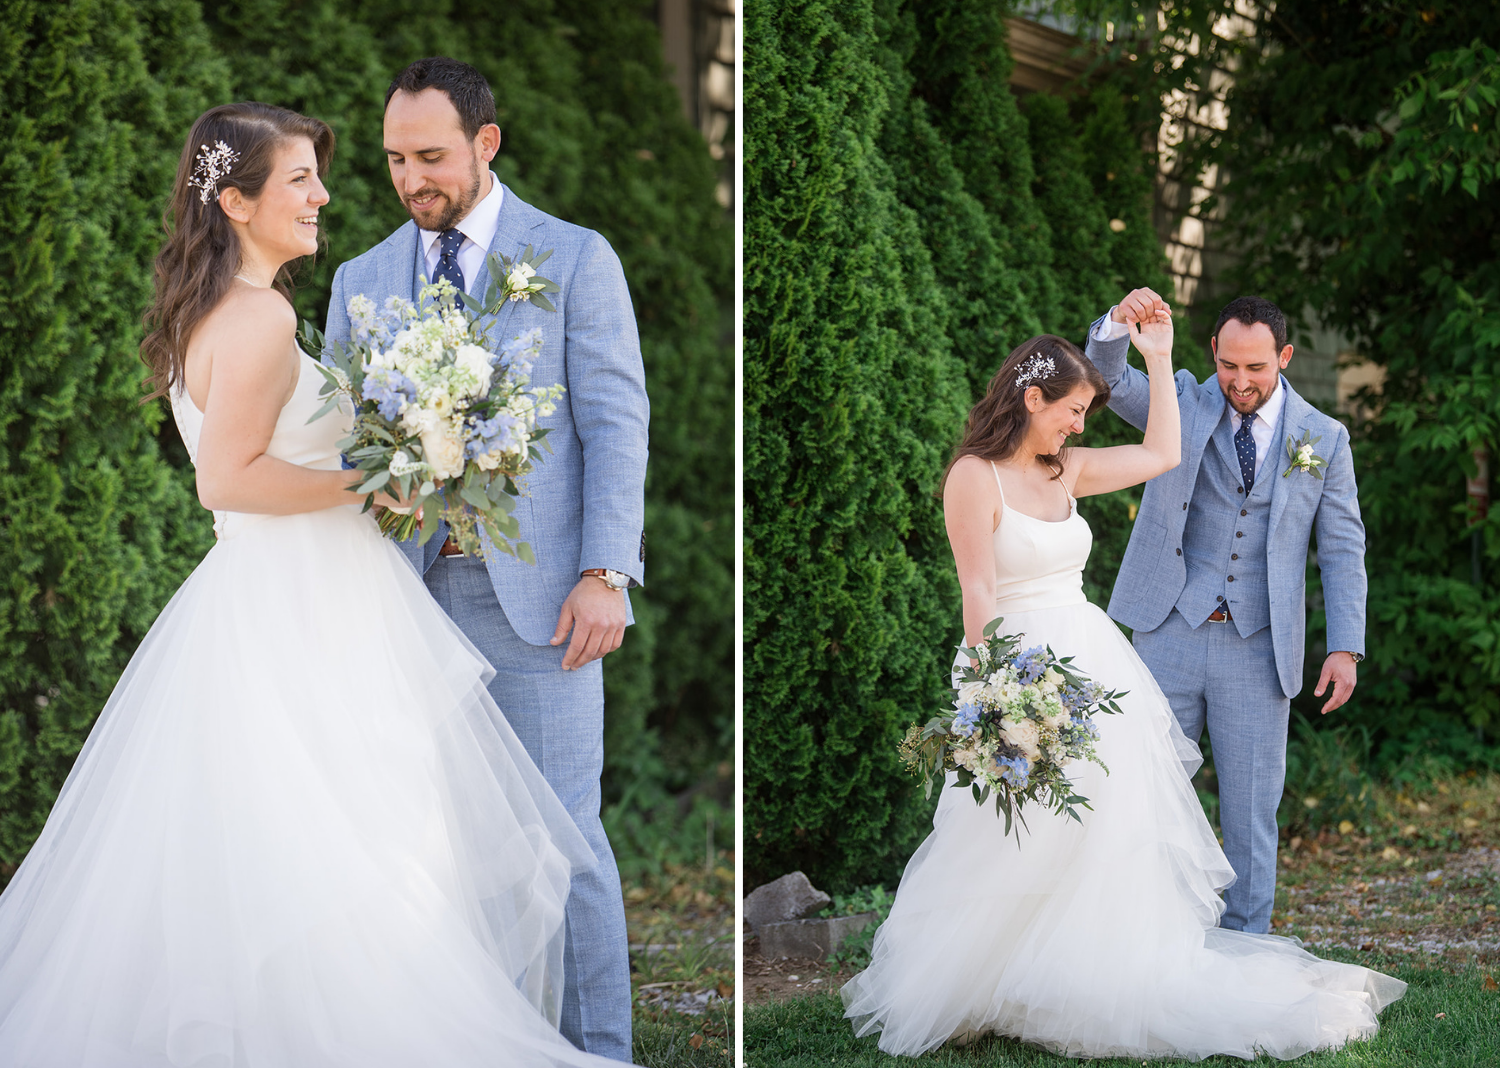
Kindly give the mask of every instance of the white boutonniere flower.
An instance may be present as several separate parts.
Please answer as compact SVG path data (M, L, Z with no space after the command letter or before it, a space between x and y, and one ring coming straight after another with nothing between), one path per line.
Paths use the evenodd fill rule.
M1288 477L1293 470L1300 470L1312 475L1320 481L1323 477L1319 469L1327 466L1327 461L1314 453L1313 446L1322 438L1310 436L1310 431L1304 431L1301 438L1295 440L1288 435L1286 448L1291 464L1283 473L1282 477Z
M556 311L554 307L544 294L559 292L560 288L553 282L537 273L538 269L552 254L551 249L537 254L529 244L520 256L514 258L493 254L489 258L490 271L492 279L503 279L503 282L491 282L501 299L511 301L528 301L547 311ZM486 305L491 300L487 296Z

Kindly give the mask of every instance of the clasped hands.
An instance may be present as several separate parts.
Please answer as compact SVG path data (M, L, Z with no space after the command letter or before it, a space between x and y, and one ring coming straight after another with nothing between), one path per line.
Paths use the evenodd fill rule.
M1113 321L1138 327L1130 332L1131 343L1147 358L1170 358L1174 334L1171 307L1150 288L1140 288L1130 292L1111 311L1110 316Z

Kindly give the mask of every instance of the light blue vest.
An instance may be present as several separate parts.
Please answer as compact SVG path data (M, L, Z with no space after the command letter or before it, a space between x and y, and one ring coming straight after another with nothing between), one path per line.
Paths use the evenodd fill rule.
M1248 498L1242 491L1242 478L1234 449L1231 417L1227 407L1199 469L1183 534L1182 549L1188 578L1175 606L1193 627L1202 623L1210 613L1227 604L1238 633L1245 638L1271 624L1267 565L1267 543L1273 481L1277 475L1275 455L1265 458ZM1279 425L1271 440L1278 441Z

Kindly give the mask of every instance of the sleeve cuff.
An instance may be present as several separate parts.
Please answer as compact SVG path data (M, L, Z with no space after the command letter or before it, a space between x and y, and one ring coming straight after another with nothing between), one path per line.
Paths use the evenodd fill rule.
M1110 341L1129 336L1129 324L1116 322L1112 317L1113 309L1112 307L1093 329L1091 336L1097 341Z

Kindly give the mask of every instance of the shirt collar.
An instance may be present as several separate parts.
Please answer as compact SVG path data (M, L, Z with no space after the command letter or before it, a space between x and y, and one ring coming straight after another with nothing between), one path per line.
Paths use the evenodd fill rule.
M1265 422L1273 431L1277 424L1285 404L1287 385L1284 375L1278 375L1278 387L1269 399L1255 414ZM1233 428L1238 431L1241 420L1240 413L1233 408L1225 397L1225 402L1230 412Z
M455 227L468 239L487 251L493 243L498 227L499 215L502 207L504 190L496 175L490 171L491 189ZM424 256L430 255L433 245L441 237L441 232L419 229Z

